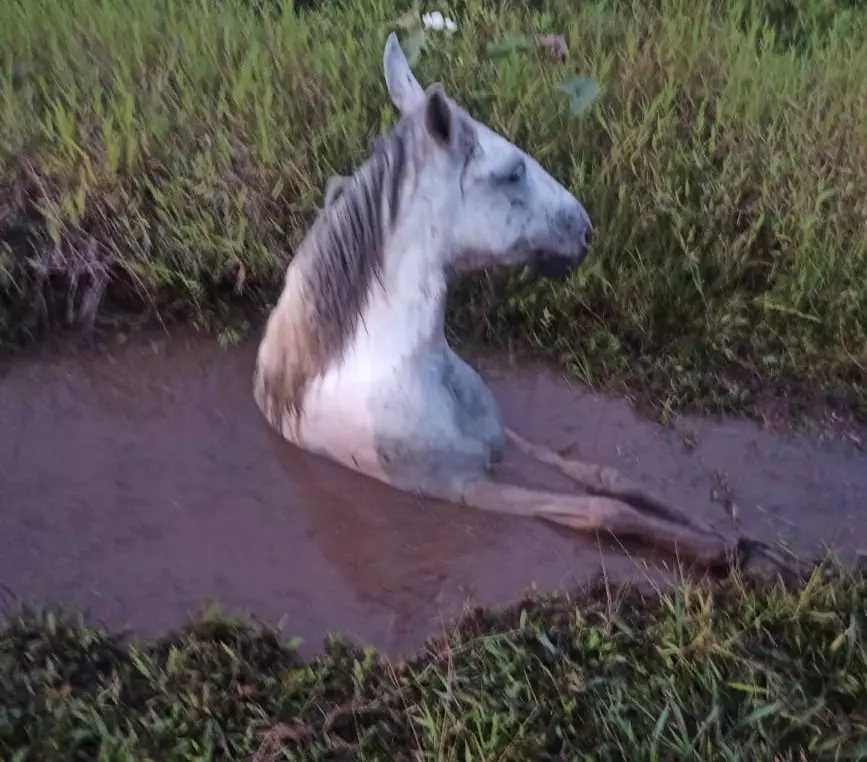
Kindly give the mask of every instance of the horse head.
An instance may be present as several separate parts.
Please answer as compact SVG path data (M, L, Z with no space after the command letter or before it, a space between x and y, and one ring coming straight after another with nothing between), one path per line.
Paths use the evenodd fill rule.
M495 265L510 266L529 265L545 277L564 276L579 266L589 250L593 236L593 225L583 205L528 154L474 118L448 96L440 83L423 89L415 77L394 33L388 36L383 58L385 80L391 100L403 119L416 121L425 160L418 182L431 221L448 221L437 226L436 234L442 240L443 266L459 272Z

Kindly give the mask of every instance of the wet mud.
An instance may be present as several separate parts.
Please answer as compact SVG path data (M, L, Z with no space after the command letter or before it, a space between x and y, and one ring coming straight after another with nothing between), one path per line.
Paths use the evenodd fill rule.
M313 655L328 632L339 632L398 656L447 627L468 599L484 605L508 604L534 585L542 590L574 587L603 572L611 579L663 584L669 577L660 556L554 528L538 521L489 515L400 493L284 444L264 423L250 396L255 343L227 350L205 338L185 333L97 349L52 351L7 363L0 374L0 577L7 603L59 604L113 628L127 627L146 637L174 627L212 601L225 613L257 616L305 639L302 653ZM591 460L613 465L721 528L738 521L741 531L767 541L782 538L803 552L821 552L830 545L845 561L867 546L867 453L836 439L766 431L749 422L685 418L668 429L637 415L627 402L593 394L541 367L508 368L502 359L475 358L498 398L510 425L527 437ZM510 450L505 472L515 482L574 490L562 477Z

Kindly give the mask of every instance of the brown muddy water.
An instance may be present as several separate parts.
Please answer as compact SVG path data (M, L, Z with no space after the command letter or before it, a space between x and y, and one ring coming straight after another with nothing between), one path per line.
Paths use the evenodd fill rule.
M448 626L469 599L482 605L507 604L535 585L542 591L577 586L602 571L614 580L659 581L667 577L658 559L529 520L485 514L402 494L286 445L268 429L250 397L255 343L225 351L208 339L184 333L100 349L51 351L6 363L0 382L0 578L8 603L62 604L112 628L128 627L146 637L175 627L211 601L227 613L258 616L305 640L301 653L314 654L328 632L339 632L395 654L405 653ZM867 545L867 454L836 439L764 431L749 422L681 419L669 430L636 415L627 402L593 394L540 367L516 369L489 358L480 364L513 427L526 436L559 448L571 446L585 459L612 464L719 526L732 526L732 512L744 531L767 541L782 537L806 553L832 546L846 560ZM562 478L512 452L506 466L515 481L571 488ZM733 512L720 497L734 501Z

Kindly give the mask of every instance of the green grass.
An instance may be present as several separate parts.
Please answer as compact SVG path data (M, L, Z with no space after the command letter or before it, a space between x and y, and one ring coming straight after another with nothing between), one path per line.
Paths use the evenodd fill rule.
M338 638L313 662L303 664L278 630L211 616L194 621L183 631L150 643L130 641L55 614L25 614L0 630L0 758L16 762L160 760L461 760L535 760L715 760L856 760L867 756L867 579L816 573L802 589L787 592L781 587L744 587L734 575L718 587L681 587L659 598L642 599L636 592L530 598L506 611L469 610L450 636L431 642L420 654L400 664Z
M847 0L655 0L485 4L478 0L462 0L452 6L461 31L430 46L416 68L423 83L440 80L473 114L531 152L582 199L599 227L598 245L584 268L566 283L542 282L520 273L462 285L451 304L450 326L461 336L528 348L561 364L594 386L625 387L667 407L745 408L760 388L833 396L867 415L867 12ZM388 25L409 7L394 0L329 1L303 13L286 4L230 0L7 0L0 9L0 345L7 350L64 323L125 323L156 314L233 332L262 314L278 291L283 270L319 203L326 178L359 162L374 135L395 120L382 83L381 56ZM486 47L516 33L562 32L571 54L564 65L531 51L490 60ZM590 113L574 120L555 83L577 73L597 80L602 93Z
M587 266L565 284L535 280L520 272L461 285L452 304L449 323L459 336L524 347L555 360L592 385L625 388L668 407L746 408L760 388L830 394L867 416L867 12L844 0L656 0L486 4L470 0L452 4L461 31L427 49L416 68L423 83L439 79L473 114L531 152L584 201L600 232ZM815 578L801 591L744 588L735 578L716 588L687 587L648 602L633 594L528 600L505 612L472 612L449 637L400 665L338 640L312 664L301 664L278 633L239 622L205 620L159 642L135 644L54 615L23 615L0 630L0 759L16 762L246 759L519 760L839 760L867 758L867 581ZM0 7L0 351L8 351L68 323L125 327L154 315L190 320L228 335L264 314L332 172L348 172L395 117L382 85L381 55L388 24L408 8L391 0L328 2L303 14L277 2L222 0L8 0ZM486 47L517 33L562 32L572 53L564 65L527 51L491 60ZM589 114L573 120L555 83L576 73L596 79L602 94Z

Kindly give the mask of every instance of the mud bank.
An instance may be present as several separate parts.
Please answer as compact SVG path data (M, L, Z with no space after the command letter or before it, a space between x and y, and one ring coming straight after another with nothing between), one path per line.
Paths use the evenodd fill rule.
M655 582L668 578L661 559L528 521L488 515L403 495L287 446L268 430L251 400L250 382L255 343L224 351L212 340L178 332L102 349L54 351L8 363L0 378L0 577L9 599L76 609L113 628L127 627L148 636L180 625L188 615L213 600L223 611L283 621L285 632L305 638L305 654L315 653L327 632L340 632L394 654L405 653L448 624L468 598L485 605L509 603L533 584L544 590L576 586L602 571L613 579ZM517 369L487 357L477 363L502 404L508 423L526 436L620 468L721 527L737 519L744 531L767 541L782 537L801 550L818 553L830 544L846 561L867 544L867 454L836 439L765 431L752 423L684 418L669 430L637 416L627 402L592 394L539 367ZM512 452L505 469L513 480L571 488L568 481Z

